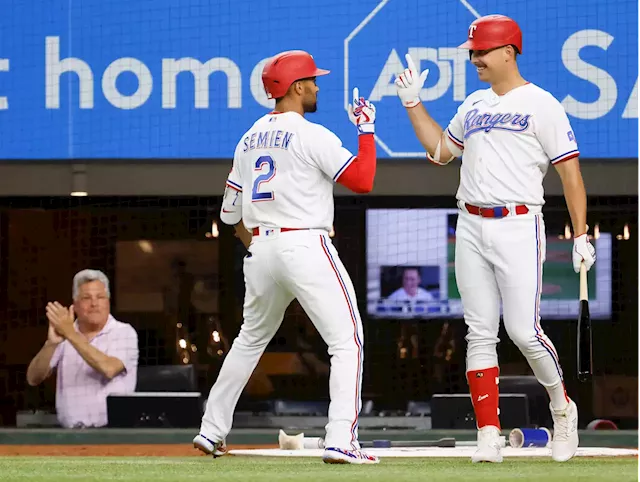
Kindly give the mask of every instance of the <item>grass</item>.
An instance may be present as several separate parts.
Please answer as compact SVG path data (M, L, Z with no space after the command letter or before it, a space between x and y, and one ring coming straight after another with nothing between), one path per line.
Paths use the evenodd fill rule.
M466 458L435 459L431 458L411 459L383 459L379 465L358 466L348 465L325 465L317 458L303 458L225 457L217 460L201 457L178 458L166 457L57 457L0 457L0 480L4 482L21 481L37 482L90 481L110 481L153 482L174 481L197 482L254 481L258 482L287 481L341 482L346 481L368 482L443 481L449 482L464 481L557 481L566 482L571 480L590 481L612 480L618 482L638 480L638 461L634 458L576 458L569 462L560 464L547 459L507 459L501 464L473 464Z

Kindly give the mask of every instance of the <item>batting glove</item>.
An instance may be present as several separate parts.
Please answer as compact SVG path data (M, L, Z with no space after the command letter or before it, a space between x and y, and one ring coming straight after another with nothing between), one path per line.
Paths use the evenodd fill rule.
M364 134L373 134L375 131L375 123L376 111L375 106L363 97L360 97L358 88L353 88L353 103L348 106L349 119L357 127L359 135Z
M586 233L574 238L574 244L572 254L572 260L575 273L579 273L581 264L583 261L588 272L595 262L596 258L595 248L589 241L587 233Z
M396 89L402 103L407 109L416 106L421 102L420 98L420 94L429 72L429 68L421 73L417 70L413 61L410 55L406 53L405 57L408 68L398 75L395 81Z

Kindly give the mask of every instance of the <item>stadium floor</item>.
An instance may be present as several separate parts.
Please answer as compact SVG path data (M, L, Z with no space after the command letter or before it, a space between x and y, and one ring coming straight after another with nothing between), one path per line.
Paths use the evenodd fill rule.
M485 465L471 464L468 457L450 457L384 458L376 466L326 466L317 456L281 457L229 456L213 460L193 448L191 441L197 429L95 429L73 430L49 429L1 429L0 434L0 478L3 482L22 481L70 482L79 480L88 481L157 482L183 480L191 482L206 481L315 481L362 481L364 476L368 482L394 481L447 482L486 480L497 481L515 480L539 482L542 473L546 482L574 480L588 481L613 480L617 482L638 480L638 457L577 457L564 464L555 463L548 457L505 457L504 463ZM475 431L437 430L363 430L359 431L361 440L434 440L453 436L458 442L475 440ZM231 450L277 448L277 429L236 429L229 435L228 442ZM581 447L602 447L638 448L638 431L581 431ZM305 436L323 436L322 430L307 430ZM298 434L297 430L284 427L289 434Z
M8 429L0 429L0 454L5 455L37 454L80 455L120 455L169 455L184 456L195 454L190 442L197 433L197 429L90 429L74 430L52 429ZM383 430L361 429L359 432L361 441L384 439L393 441L404 440L408 441L437 440L446 437L452 437L459 441L474 441L477 433L471 430L421 430L391 429ZM618 430L616 431L580 431L581 446L589 447L638 448L638 430ZM278 446L278 429L234 429L226 440L231 448L241 449L252 448L272 448ZM305 437L324 436L323 430L304 430ZM302 432L293 428L282 427L288 434L293 435ZM502 434L508 437L508 430L504 430Z

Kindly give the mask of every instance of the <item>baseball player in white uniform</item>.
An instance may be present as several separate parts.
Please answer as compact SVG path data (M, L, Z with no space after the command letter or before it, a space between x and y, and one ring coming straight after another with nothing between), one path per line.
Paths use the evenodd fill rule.
M311 55L303 51L287 51L274 56L265 66L262 77L267 96L276 100L275 110L257 120L241 139L235 151L232 170L228 177L221 213L221 221L235 227L237 235L249 249L244 264L246 290L242 328L225 359L217 380L210 392L199 435L193 441L196 448L216 457L225 453L225 439L231 428L233 415L238 399L267 345L279 328L287 307L294 298L298 300L328 346L331 362L329 390L330 401L323 459L326 463L370 464L379 462L378 458L362 452L358 440L358 418L361 407L361 392L363 361L363 330L353 285L329 237L334 215L333 186L337 181L355 192L371 192L376 168L376 152L374 138L375 107L354 91L354 102L348 113L359 134L358 156L353 156L330 130L305 120L304 114L316 111L317 92L316 77L328 74L327 70L318 69Z
M468 49L480 79L490 84L490 88L473 93L462 103L445 131L428 115L419 97L429 70L420 73L407 55L408 68L396 78L397 91L429 160L439 165L445 165L455 158L462 156L460 183L457 195L459 214L456 233L455 272L467 326L467 376L478 428L478 447L472 462L501 462L498 386L499 375L497 346L501 301L506 331L528 361L536 377L548 392L554 424L552 456L555 461L567 461L575 455L578 445L578 413L576 405L566 394L557 352L542 329L539 316L543 266L546 251L543 215L543 179L551 161L560 176L574 231L573 266L577 273L582 262L589 270L595 261L595 251L588 239L586 220L586 195L578 160L579 151L571 125L561 104L548 92L524 80L517 69L516 56L522 53L522 32L515 21L502 15L490 15L476 20L468 27L468 40L459 47Z

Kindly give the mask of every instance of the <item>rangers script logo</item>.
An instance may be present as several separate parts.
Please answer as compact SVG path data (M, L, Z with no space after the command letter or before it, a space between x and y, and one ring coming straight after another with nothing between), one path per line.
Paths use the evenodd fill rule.
M527 130L530 125L531 114L526 115L518 113L497 113L493 114L487 113L479 113L479 109L473 109L465 115L464 126L464 138L466 139L473 134L480 131L489 132L493 129L508 130L516 132L522 132Z

